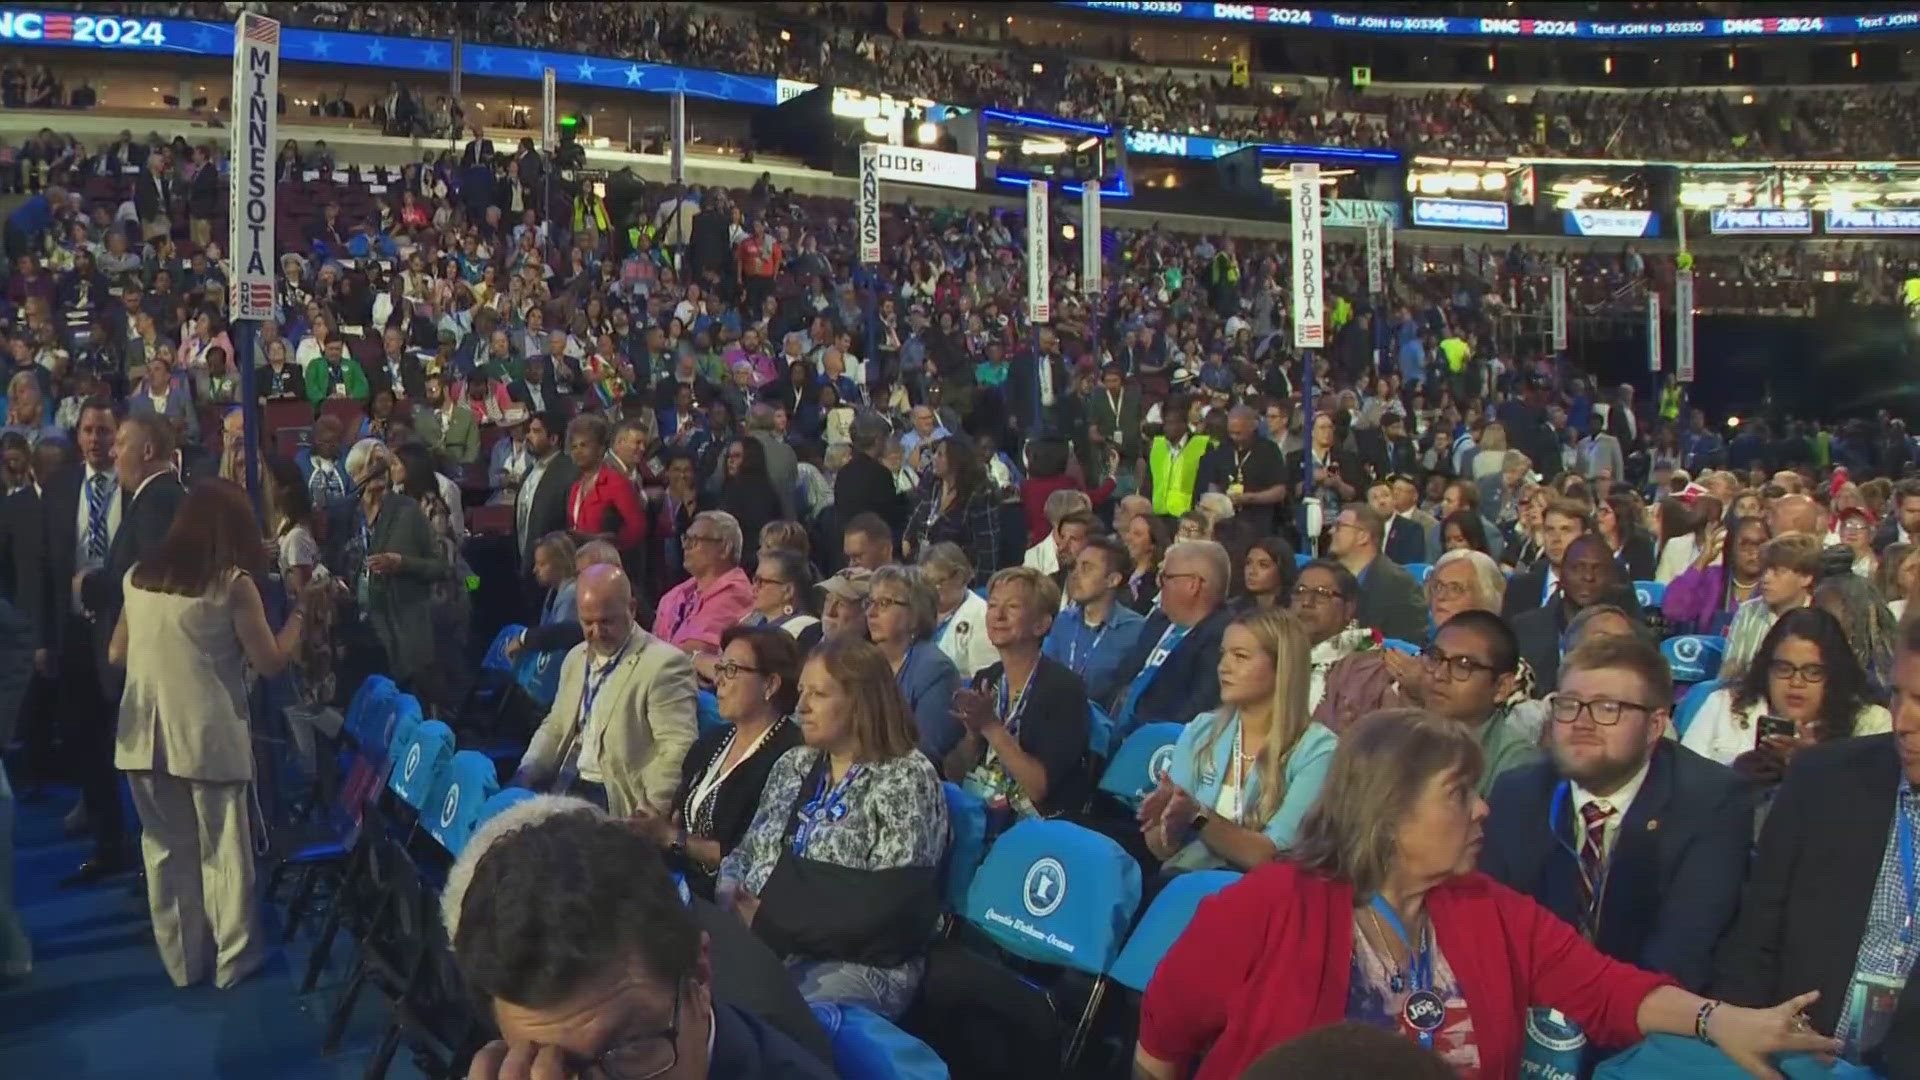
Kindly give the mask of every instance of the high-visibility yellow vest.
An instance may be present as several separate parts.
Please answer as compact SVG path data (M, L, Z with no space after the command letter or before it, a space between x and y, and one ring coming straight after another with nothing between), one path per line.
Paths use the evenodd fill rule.
M1660 416L1665 420L1675 420L1679 417L1680 403L1680 384L1675 381L1667 384L1662 392L1659 409Z
M1202 460L1211 446L1211 440L1205 435L1191 435L1178 453L1174 453L1166 437L1156 435L1150 450L1149 463L1153 492L1152 498L1155 515L1177 516L1190 510L1193 504L1198 471Z
M1467 361L1471 355L1471 347L1462 339L1455 337L1448 337L1438 342L1438 347L1446 359L1449 371L1455 374L1462 372Z

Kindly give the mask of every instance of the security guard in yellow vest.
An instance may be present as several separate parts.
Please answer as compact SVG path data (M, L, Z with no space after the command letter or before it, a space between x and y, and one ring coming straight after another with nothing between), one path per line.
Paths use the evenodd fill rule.
M1151 498L1154 514L1161 516L1177 516L1191 510L1195 498L1198 472L1202 461L1212 447L1212 440L1204 435L1190 435L1187 414L1189 400L1176 394L1162 405L1162 435L1155 437L1149 449L1141 494Z

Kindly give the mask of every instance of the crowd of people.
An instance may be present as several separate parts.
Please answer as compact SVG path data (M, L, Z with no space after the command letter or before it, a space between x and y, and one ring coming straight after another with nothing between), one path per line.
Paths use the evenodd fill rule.
M143 864L157 946L173 983L236 986L269 958L254 885L258 731L275 711L337 707L381 673L458 729L483 645L508 621L524 626L503 648L560 664L557 690L521 730L508 782L546 795L495 821L464 852L441 899L455 962L501 1038L475 1056L471 1075L830 1076L809 1005L857 1005L918 1032L960 1072L982 1039L916 1025L915 1003L956 990L933 945L956 796L980 804L994 836L1034 819L1071 821L1110 837L1136 865L1149 900L1185 873L1244 874L1202 905L1149 984L1124 1053L1138 1076L1330 1075L1287 1054L1352 1065L1399 1052L1436 1075L1515 1076L1532 1005L1577 1021L1599 1054L1661 1032L1703 1042L1760 1077L1775 1053L1835 1054L1895 1078L1920 1070L1911 993L1912 832L1920 823L1920 623L1920 493L1915 444L1896 418L1720 431L1668 394L1650 401L1500 340L1495 315L1526 303L1543 266L1527 252L1404 253L1384 304L1365 297L1362 248L1327 248L1329 346L1306 364L1290 348L1288 251L1270 240L1117 230L1099 298L1081 298L1073 244L1054 257L1054 320L1028 326L1019 216L888 205L880 272L856 277L851 207L785 192L651 185L604 196L547 185L539 152L475 140L370 198L343 180L283 179L307 204L280 223L276 319L229 325L218 152L129 135L49 164L5 226L7 364L0 467L0 728L17 717L21 750L6 766L25 794L72 783L92 855L63 884L94 888ZM1165 773L1126 807L1095 795L1102 768L1130 738L1174 726ZM1660 640L1717 641L1719 681L1686 716ZM0 978L30 974L30 942L0 895ZM396 5L336 11L360 29L444 16ZM1660 271L1630 251L1580 270L1658 282Z
M766 10L721 10L690 5L511 3L353 5L329 2L250 4L293 25L409 36L449 38L571 51L595 42L595 54L839 85L963 106L1022 109L1137 128L1271 142L1397 148L1407 152L1487 159L1516 154L1709 161L1800 159L1894 160L1920 156L1900 116L1920 117L1920 92L1908 87L1738 94L1706 90L1540 93L1520 102L1497 89L1409 93L1316 91L1290 86L1279 96L1234 82L1226 72L1186 73L1063 57L1052 47L1022 44L1017 32L994 37L995 52L945 46L953 29L923 26L911 6L900 34L848 4L831 4L808 20ZM223 20L231 19L230 5L216 2L90 4L90 8ZM32 87L21 77L20 102L66 100L42 66ZM390 108L395 123L410 130L415 118ZM418 125L429 125L434 115L422 104Z

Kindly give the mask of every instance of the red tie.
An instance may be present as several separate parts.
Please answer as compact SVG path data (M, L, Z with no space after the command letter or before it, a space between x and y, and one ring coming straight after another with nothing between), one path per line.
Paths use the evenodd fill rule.
M1581 878L1580 883L1583 908L1587 915L1588 931L1591 936L1597 922L1597 893L1603 890L1606 867L1604 839L1606 824L1616 812L1610 805L1597 800L1586 803L1581 810L1585 831L1580 850Z

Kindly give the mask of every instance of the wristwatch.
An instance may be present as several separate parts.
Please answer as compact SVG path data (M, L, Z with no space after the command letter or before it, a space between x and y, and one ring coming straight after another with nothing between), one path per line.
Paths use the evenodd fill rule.
M687 833L685 828L677 831L669 846L668 851L670 855L683 860L686 858L686 847Z
M1190 827L1190 833L1196 836L1201 833L1210 820L1208 815L1204 814L1197 814L1192 820Z

